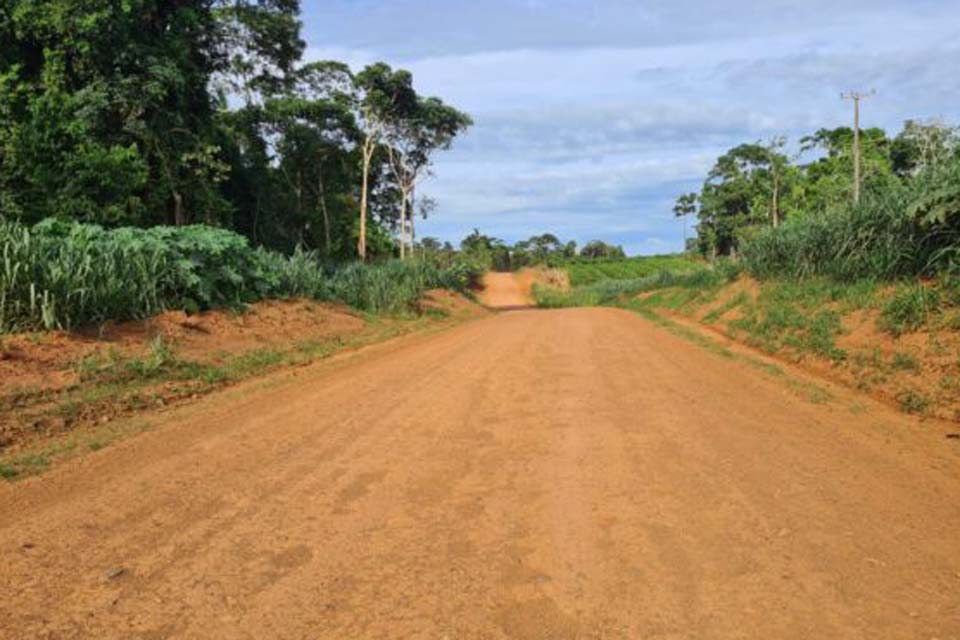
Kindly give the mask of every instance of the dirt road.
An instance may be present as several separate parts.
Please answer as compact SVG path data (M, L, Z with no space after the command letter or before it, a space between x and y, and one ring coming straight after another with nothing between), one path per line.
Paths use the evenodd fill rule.
M502 272L489 272L484 275L482 283L482 290L479 296L480 302L488 308L503 309L525 307L533 305L534 301L531 295L531 288L534 281L534 274L530 272L520 273Z
M0 638L449 638L902 638L960 638L960 442L945 438L942 424L924 424L838 390L830 403L812 404L785 376L779 378L698 347L627 312L607 308L503 313L432 336L421 336L228 391L159 418L154 430L17 484L0 487Z

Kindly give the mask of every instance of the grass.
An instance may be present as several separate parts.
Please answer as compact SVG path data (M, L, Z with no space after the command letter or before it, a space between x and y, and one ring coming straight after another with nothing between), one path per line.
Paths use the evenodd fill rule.
M136 419L112 422L81 433L76 433L29 448L25 451L3 456L0 460L0 478L11 481L41 473L55 463L86 452L98 451L123 438L153 429L153 422Z
M858 204L846 203L829 209L792 218L780 227L756 229L742 248L741 256L749 273L760 279L780 278L803 279L815 276L827 276L837 281L852 282L863 279L887 281L935 274L956 267L960 256L960 162L952 161L921 173L908 181L890 180L879 181L866 189Z
M733 263L721 263L715 267L707 267L690 262L684 257L690 267L678 271L654 270L643 276L620 279L597 280L589 284L575 285L568 291L545 286L535 286L533 293L538 306L549 308L615 305L626 298L647 292L661 290L672 287L704 292L716 289L735 278L739 273L739 268ZM662 264L662 257L632 259L636 261L650 260L653 265Z
M223 229L203 226L104 229L96 225L47 220L32 227L0 220L0 333L95 326L109 320L121 321L145 318L175 308L191 313L210 308L242 309L246 304L266 299L301 298L341 301L359 310L380 314L412 311L428 289L443 288L466 292L479 274L478 268L462 261L442 267L425 261L390 261L376 264L356 263L329 268L316 253L297 250L291 256L251 247L243 236Z
M636 312L645 318L681 337L721 357L743 363L763 373L776 378L785 380L789 389L800 397L814 404L824 404L832 401L836 398L826 389L814 383L789 376L783 368L777 365L743 353L737 353L698 332L671 319L658 314L651 308L642 304L628 303L623 307ZM851 405L851 411L861 412L865 410L861 404Z
M914 390L905 390L897 395L897 400L902 410L907 413L916 414L922 414L926 412L932 403L928 397Z
M619 259L608 259L576 260L568 262L563 265L567 272L572 287L584 286L607 280L626 280L646 277L662 271L669 271L677 273L689 271L704 267L701 262L685 255L661 255Z
M901 285L891 299L883 305L881 316L881 327L895 336L918 330L927 323L929 316L938 309L940 302L940 296L937 290L919 283Z
M896 370L915 372L919 372L921 368L921 363L916 357L908 353L898 351L893 354L891 361L891 366Z

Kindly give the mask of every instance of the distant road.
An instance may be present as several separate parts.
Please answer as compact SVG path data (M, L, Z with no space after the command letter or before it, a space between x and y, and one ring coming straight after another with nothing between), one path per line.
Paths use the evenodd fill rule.
M960 447L935 424L922 424L840 390L830 402L814 404L782 379L703 349L624 311L609 309L505 312L434 335L413 337L224 391L155 419L156 429L20 483L0 487L0 638L346 639L351 638L605 638L920 639L960 637Z
M535 278L532 272L510 273L489 272L484 275L482 283L483 289L479 295L479 300L483 305L493 309L531 306L535 303L530 291Z

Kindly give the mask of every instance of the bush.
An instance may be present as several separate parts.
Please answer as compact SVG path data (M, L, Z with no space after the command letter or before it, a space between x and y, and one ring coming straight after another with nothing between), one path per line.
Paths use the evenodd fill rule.
M788 221L780 227L760 229L744 247L741 255L748 272L757 277L804 277L824 275L847 281L863 278L892 279L935 273L960 266L960 162L919 175L909 183L884 183L883 187L865 193L860 204Z
M411 262L391 261L379 265L351 264L337 271L331 279L330 288L333 297L358 309L375 313L394 313L412 310L428 289L443 288L464 291L473 277L464 267L439 268L425 262Z
M940 295L936 290L928 288L921 284L902 286L897 292L883 307L881 315L881 327L897 336L908 332L915 331L924 325L929 314L940 305Z
M426 289L437 287L465 290L478 275L467 265L441 268L421 262L393 262L377 265L351 265L327 275L315 253L298 250L289 256L250 247L245 237L229 231L205 226L104 229L95 225L48 220L31 227L0 220L0 331L63 328L148 317L172 308L193 312L212 308L237 306L268 298L306 297L323 300L336 299L370 312L398 311L412 307Z

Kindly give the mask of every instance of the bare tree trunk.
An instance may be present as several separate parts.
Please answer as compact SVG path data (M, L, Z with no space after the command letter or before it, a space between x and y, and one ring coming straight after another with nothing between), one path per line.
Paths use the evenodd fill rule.
M414 253L415 241L415 219L416 215L415 200L415 187L411 185L410 194L410 201L409 205L410 217L410 227L409 225L410 233L409 235L410 239L410 254L411 258L415 257Z
M253 236L253 244L257 246L258 240L258 228L259 218L261 203L261 191L258 187L257 193L254 214L252 234Z
M363 155L362 180L362 186L360 210L360 228L357 249L358 247L358 255L361 261L365 261L366 257L366 227L368 203L368 193L369 173L375 142L368 137L364 142Z
M303 186L303 180L302 171L298 169L295 190L297 198L297 211L298 217L303 218L304 207Z
M407 205L407 193L405 189L401 187L401 199L400 222L400 256L401 260L405 260L406 256L406 228Z
M325 188L322 171L322 165L318 164L318 198L323 218L325 241L325 247L327 255L330 255L332 246L330 224L328 209L325 199Z
M185 226L187 223L183 210L183 196L177 191L173 191L172 195L174 211L173 212L174 222L175 226Z
M779 176L775 174L774 177L774 182L772 200L772 212L771 210L772 226L775 228L779 226Z

